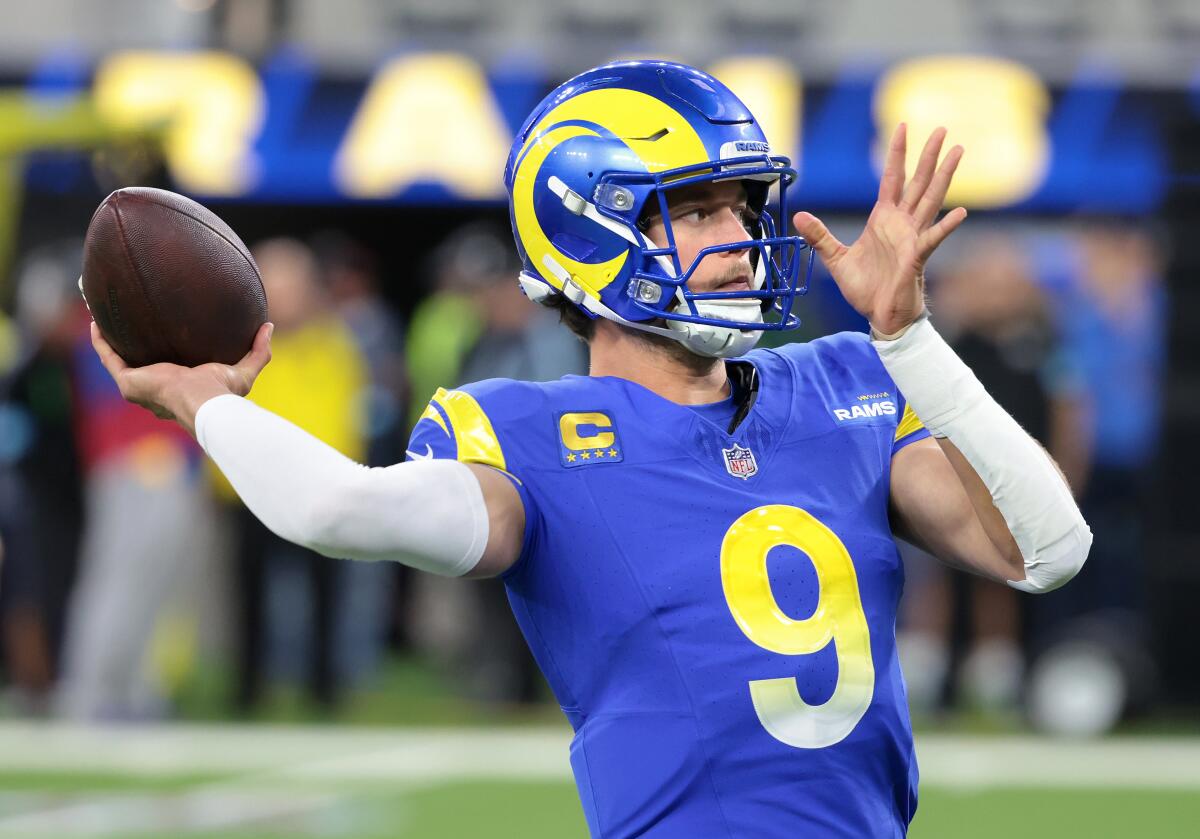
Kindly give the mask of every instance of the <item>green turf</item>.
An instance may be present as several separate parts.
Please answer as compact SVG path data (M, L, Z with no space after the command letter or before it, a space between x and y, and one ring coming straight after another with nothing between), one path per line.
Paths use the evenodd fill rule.
M273 685L247 721L276 724L336 723L340 725L375 726L484 725L493 726L524 725L541 723L562 724L565 719L545 688L545 702L524 706L484 705L464 698L451 678L422 658L410 655L386 657L373 679L347 692L343 701L333 713L308 701L299 685ZM174 698L176 715L180 720L198 722L226 722L233 713L231 698L234 694L233 673L227 666L203 662L182 685Z
M119 836L140 839L445 839L569 839L587 836L574 786L569 781L463 780L427 788L404 788L386 779L282 783L270 770L250 776L190 773L139 777L92 771L0 772L0 837L75 839ZM964 791L924 783L921 790L921 805L910 834L913 839L1116 839L1171 839L1200 835L1200 792L1129 789L991 789ZM388 726L501 726L533 724L563 727L562 713L551 703L526 709L484 707L460 698L451 679L415 656L388 659L371 686L360 686L332 716L310 705L295 686L273 690L251 722ZM183 720L227 721L232 683L227 668L201 668L180 688L178 710ZM1002 736L1023 731L1020 719L959 715L949 720L916 721L919 729ZM1125 734L1131 739L1172 739L1186 733L1196 735L1195 721L1190 720ZM36 833L6 828L25 814L47 814ZM256 812L256 802L298 799L298 808ZM225 828L200 827L204 811L227 815ZM120 829L96 830L106 818L127 819ZM53 822L54 811L68 811L67 828Z
M457 725L518 726L534 724L562 725L565 720L546 685L542 686L543 702L524 706L485 705L465 698L451 676L418 655L387 655L372 680L349 689L339 707L331 713L307 700L302 689L295 684L271 685L261 704L245 721L276 724L334 724L357 726L424 726ZM233 715L231 698L235 692L232 670L227 664L199 661L173 696L175 718L185 722L227 722ZM922 732L1005 735L1029 731L1020 714L966 709L934 716L913 715L914 731ZM1114 736L1159 737L1200 736L1200 726L1192 708L1157 709L1154 718L1123 723Z
M337 793L306 812L254 820L222 830L164 829L121 831L118 836L202 839L298 839L302 837L337 837L341 839L426 839L446 837L489 837L495 839L566 839L586 836L582 814L571 783L464 781L426 789ZM1193 791L1008 789L965 792L927 788L922 791L921 808L910 834L913 839L1041 839L1108 838L1165 839L1192 835L1200 820L1200 796ZM50 801L60 805L74 796L82 800L148 794L165 808L185 811L186 787L63 775L56 780L41 777L48 798L35 802L40 806ZM0 775L0 797L27 796L37 784ZM226 782L218 785L222 793L253 798L255 790ZM11 802L0 810L13 813Z
M444 786L408 796L403 832L394 835L404 839L423 837L489 837L493 839L562 839L588 836L583 814L573 785L556 783L515 783L473 782Z
M961 792L936 789L922 789L919 809L910 832L911 839L938 839L967 836L978 839L1073 839L1080 836L1089 839L1174 839L1200 835L1200 794L1193 790L1178 791L1114 789L1109 790L1013 789Z

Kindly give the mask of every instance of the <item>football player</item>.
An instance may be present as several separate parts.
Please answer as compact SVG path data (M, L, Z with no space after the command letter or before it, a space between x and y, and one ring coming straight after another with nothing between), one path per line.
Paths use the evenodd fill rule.
M596 68L563 84L538 106L516 136L505 174L525 293L535 302L555 307L591 348L591 375L538 384L497 379L435 394L413 433L407 462L378 470L361 467L242 398L269 357L269 325L239 366L126 368L97 334L96 347L127 396L190 428L249 505L278 534L336 557L398 560L438 574L503 577L523 632L576 733L569 756L590 830L601 837L896 837L904 834L916 808L916 762L893 631L903 575L892 532L899 532L951 563L1031 593L1056 588L1078 572L1092 537L1054 463L991 398L939 336L924 310L923 265L965 217L961 207L936 220L962 150L954 146L938 164L944 131L930 136L911 179L905 180L905 127L892 136L876 204L859 239L847 247L807 212L791 219L802 237L788 234L786 211L795 172L771 147L749 110L719 80L689 67L665 62L627 62ZM871 335L841 334L773 350L751 350L762 331L792 328L813 251L820 255L849 303L870 321Z

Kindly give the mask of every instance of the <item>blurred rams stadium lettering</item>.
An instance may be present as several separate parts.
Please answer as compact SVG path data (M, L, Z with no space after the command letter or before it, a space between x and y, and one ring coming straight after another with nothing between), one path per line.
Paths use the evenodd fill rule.
M467 54L415 51L387 61L366 82L321 77L305 56L286 50L256 67L243 58L223 52L126 51L109 55L49 100L37 89L10 88L5 97L28 96L40 103L33 120L88 102L110 130L160 131L169 172L177 187L199 196L270 202L365 200L423 203L498 202L503 197L499 174L515 128L554 81L531 70L491 69ZM949 200L969 207L1027 212L1147 213L1160 205L1169 182L1163 128L1169 116L1149 96L1113 77L1086 75L1053 89L1029 68L1010 59L950 54L909 60L869 71L851 72L810 87L792 64L778 58L727 58L709 67L747 100L780 151L797 161L805 203L838 210L869 207L878 175L880 144L903 114L911 124L910 135L923 136L936 124L948 124L950 139L969 149Z

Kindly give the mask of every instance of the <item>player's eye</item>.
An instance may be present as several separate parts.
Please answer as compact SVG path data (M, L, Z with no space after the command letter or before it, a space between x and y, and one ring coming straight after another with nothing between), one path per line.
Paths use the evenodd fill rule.
M711 215L708 210L702 207L692 207L683 209L673 217L678 221L691 224L701 223Z
M752 234L757 228L760 220L760 215L752 210L747 206L739 206L732 209L742 227Z

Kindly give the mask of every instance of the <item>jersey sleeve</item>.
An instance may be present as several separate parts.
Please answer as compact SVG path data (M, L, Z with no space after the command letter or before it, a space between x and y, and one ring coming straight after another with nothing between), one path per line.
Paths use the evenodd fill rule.
M476 398L464 390L447 390L439 388L421 415L412 433L405 460L444 459L456 459L465 463L476 463L493 467L506 472L508 466L500 440L488 415Z
M930 433L905 400L901 398L903 406L893 439L892 452L893 456L906 446L914 442L930 437Z
M510 480L520 496L525 513L525 532L521 557L529 552L539 513L534 499L519 474L523 471L515 460L519 448L514 440L505 440L507 429L502 421L493 422L493 416L502 417L508 413L504 392L485 388L489 398L471 392L473 385L463 389L449 390L439 388L421 414L412 432L406 454L406 461L432 459L455 459L461 462L485 465L500 471Z

